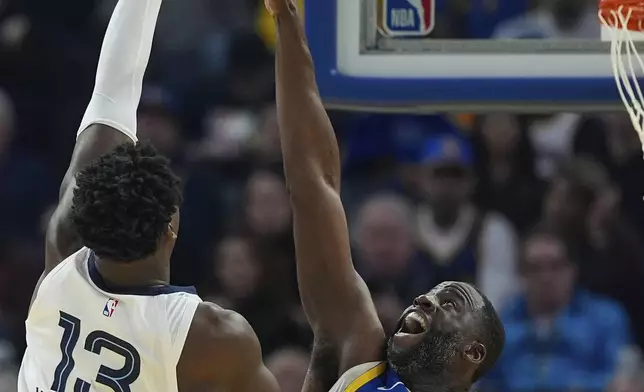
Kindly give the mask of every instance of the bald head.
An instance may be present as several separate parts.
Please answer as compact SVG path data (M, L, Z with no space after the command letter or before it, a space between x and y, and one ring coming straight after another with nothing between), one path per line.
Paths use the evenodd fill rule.
M358 235L365 225L374 224L378 222L387 221L395 223L409 228L412 221L412 210L408 201L399 195L386 193L388 194L378 194L367 199L360 208L358 214L356 222L356 230Z
M356 241L356 249L362 266L369 269L373 273L393 273L404 270L413 253L412 216L411 207L405 199L393 194L382 194L369 198L360 208L355 222L353 237Z
M388 341L387 356L390 364L408 385L427 385L438 386L446 384L461 387L468 387L482 377L494 364L500 356L505 340L505 332L499 317L489 300L474 286L465 282L447 281L436 286L428 292L417 297L399 319L397 331Z

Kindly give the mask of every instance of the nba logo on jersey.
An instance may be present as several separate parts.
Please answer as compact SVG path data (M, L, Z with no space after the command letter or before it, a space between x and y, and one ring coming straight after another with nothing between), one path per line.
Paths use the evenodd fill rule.
M107 317L111 317L117 306L119 302L118 300L110 298L107 302L103 310L103 315Z
M420 37L428 35L433 30L435 22L435 0L378 0L379 5L378 14L378 27L383 35L391 37Z

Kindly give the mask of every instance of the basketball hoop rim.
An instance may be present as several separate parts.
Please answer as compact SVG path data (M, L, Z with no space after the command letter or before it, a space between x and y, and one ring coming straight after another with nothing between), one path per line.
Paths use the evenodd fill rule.
M642 41L642 33L644 29L644 0L600 0L598 16L602 24L610 29L612 33L610 37L611 44L610 54L612 67L617 88L625 108L638 135L644 152L644 94L638 79L639 71L644 70L644 62L635 45L635 41Z
M644 32L644 0L601 0L599 4L599 9L598 13L600 21L602 24L610 28L624 28L615 16L616 13L620 13L625 16L630 13L630 17L627 22L626 29L635 32Z

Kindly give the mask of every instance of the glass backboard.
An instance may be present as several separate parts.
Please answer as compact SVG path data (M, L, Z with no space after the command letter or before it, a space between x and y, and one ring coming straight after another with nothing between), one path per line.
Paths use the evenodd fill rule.
M306 1L306 18L307 32L316 64L320 89L326 101L331 107L401 111L487 110L514 110L524 112L619 109L621 104L615 85L609 54L609 44L601 41L602 33L597 15L597 4L591 0L335 0L315 1Z

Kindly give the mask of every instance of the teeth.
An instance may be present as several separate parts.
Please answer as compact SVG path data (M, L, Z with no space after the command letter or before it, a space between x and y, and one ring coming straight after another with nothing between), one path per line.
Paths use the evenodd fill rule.
M416 321L420 324L424 331L428 329L428 326L426 320L416 312L412 312L408 317Z

